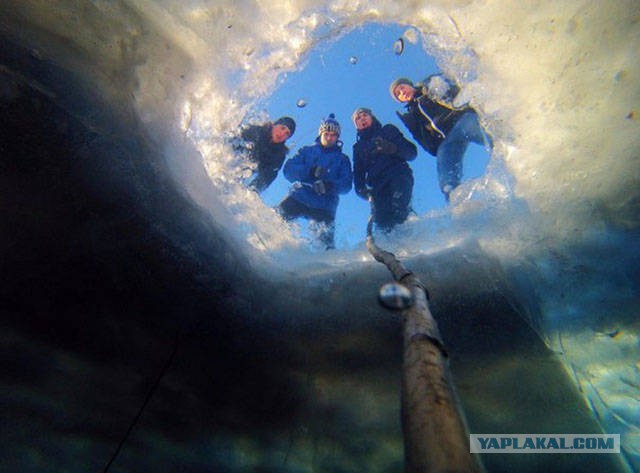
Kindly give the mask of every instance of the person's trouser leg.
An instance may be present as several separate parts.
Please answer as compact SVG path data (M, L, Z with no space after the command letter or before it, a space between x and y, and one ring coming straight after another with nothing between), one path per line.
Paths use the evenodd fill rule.
M326 249L335 249L335 240L334 242L335 234L335 220L325 220L320 222L318 237L319 241L323 243Z
M283 199L277 207L275 207L276 212L285 220L288 221L301 217L305 216L304 209L305 211L305 206L304 206L296 200L290 196L288 196L284 199Z
M318 240L324 244L327 249L335 249L335 215L331 212L319 209L309 209L308 215L311 220L318 223Z
M394 225L403 223L407 218L409 214L411 200L414 181L412 175L402 174L393 177L390 183L391 191L391 211L392 221Z
M414 181L412 175L403 173L392 177L381 189L374 191L375 220L377 227L384 231L389 231L392 227L405 221L409 213Z
M317 238L325 245L327 249L331 249L335 248L334 238L335 232L335 215L330 211L319 209L314 209L306 206L290 196L287 196L275 209L282 217L285 221L290 221L300 217L308 219L310 222L319 222Z
M390 187L386 185L380 188L375 188L372 190L372 194L374 210L374 222L377 228L383 231L389 231L393 225L391 222L391 200Z
M447 200L451 191L459 185L462 177L463 161L464 154L470 141L480 144L484 144L485 138L481 128L478 122L478 118L476 114L472 112L464 114L449 133L446 138L440 145L437 151L437 169L439 185L441 190Z

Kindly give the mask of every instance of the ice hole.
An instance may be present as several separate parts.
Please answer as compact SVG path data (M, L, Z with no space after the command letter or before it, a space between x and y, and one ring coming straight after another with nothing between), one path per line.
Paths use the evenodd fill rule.
M292 116L298 125L295 134L287 143L290 150L287 159L292 158L300 147L314 143L320 120L334 112L342 128L341 140L344 144L343 149L353 163L352 146L356 139L356 131L351 119L352 110L361 106L371 108L382 124L391 123L397 126L408 139L415 142L395 112L403 110L403 105L393 100L389 92L389 84L398 77L406 77L417 82L436 72L441 72L434 59L425 52L419 31L410 26L368 23L333 41L320 44L310 54L301 70L282 74L272 95L259 103L253 113L266 114L273 120L284 115ZM418 145L418 157L410 163L415 180L411 207L420 219L431 210L445 208L447 204L437 184L436 159ZM363 240L370 206L352 191L341 196L336 216L336 242L339 247L352 246ZM484 172L489 159L487 151L481 146L470 144L464 158L463 182L481 176ZM280 171L273 184L260 195L268 206L275 206L286 196L291 185ZM401 37L403 46L399 52L398 41Z

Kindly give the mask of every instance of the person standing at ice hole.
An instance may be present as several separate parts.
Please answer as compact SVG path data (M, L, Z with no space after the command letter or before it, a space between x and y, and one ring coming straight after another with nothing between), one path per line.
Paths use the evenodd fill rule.
M442 74L432 74L422 82L414 84L410 79L398 78L390 84L390 93L395 100L405 104L406 113L395 112L411 133L414 139L429 153L437 158L437 170L439 186L448 203L450 193L461 183L463 164L463 157L469 143L485 144L490 147L490 139L480 126L477 113L467 104L457 107L453 102L461 89Z
M235 150L246 154L249 161L257 165L253 171L248 187L259 193L263 192L275 179L282 166L289 149L284 143L295 133L296 123L291 117L284 116L279 118L274 123L268 122L261 125L249 125L243 128L240 134L242 141L234 145Z
M333 113L320 124L317 137L313 145L303 147L290 159L284 164L283 175L293 184L287 197L276 207L276 211L287 221L302 217L320 225L318 238L328 250L335 248L334 236L335 230L335 216L339 200L339 194L347 194L352 188L352 173L350 160L342 151L342 143L339 139L341 128Z
M416 145L406 139L395 125L387 124L382 126L370 109L360 107L353 112L352 119L357 130L357 138L353 148L354 170L354 185L357 195L365 199L372 198L374 209L374 222L379 229L385 232L390 231L395 225L403 223L409 215L414 180L412 171L407 162L413 160L417 154Z

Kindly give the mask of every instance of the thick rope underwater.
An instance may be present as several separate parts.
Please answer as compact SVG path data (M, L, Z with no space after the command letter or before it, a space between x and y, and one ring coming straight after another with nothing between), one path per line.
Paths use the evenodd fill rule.
M448 357L437 324L428 307L428 293L417 276L405 268L395 255L378 247L373 236L373 223L375 219L375 205L370 197L371 213L367 226L366 246L374 259L387 267L396 281L409 289L413 296L413 304L402 311L404 348L403 373L401 400L401 415L404 443L406 473L427 473L460 472L479 473L484 471L479 459L470 454L468 429L454 389L448 364Z

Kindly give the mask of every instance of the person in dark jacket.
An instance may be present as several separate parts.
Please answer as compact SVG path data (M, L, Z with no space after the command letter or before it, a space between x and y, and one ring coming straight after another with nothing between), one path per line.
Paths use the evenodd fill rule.
M383 231L389 231L396 225L404 222L409 214L414 181L412 171L407 162L413 160L417 154L417 148L412 142L408 141L394 125L389 124L382 126L369 108L359 108L354 111L352 118L357 130L357 140L353 147L354 173L354 185L357 195L365 199L372 198L374 209L374 224Z
M452 104L460 89L441 74L435 74L428 77L425 81L414 85L409 79L403 78L396 79L390 86L390 93L395 100L405 104L406 112L397 114L409 130L416 141L429 153L437 158L437 167L439 187L448 202L450 192L459 185L462 177L463 157L469 142L481 144L489 143L489 139L481 129L476 112L466 104L458 108Z
M314 145L302 147L294 156L285 163L283 171L284 175L290 182L294 183L288 195L276 208L279 214L287 221L302 217L321 224L319 235L319 240L329 249L335 248L334 238L335 216L339 200L339 194L344 194L350 192L352 185L352 175L351 164L348 157L342 151L342 143L339 139L341 128L334 115L330 114L328 118L321 122Z
M235 149L244 152L250 161L257 164L248 186L260 194L275 180L289 150L285 143L295 132L296 124L292 118L284 116L271 123L260 125L249 125L241 130L242 145Z

